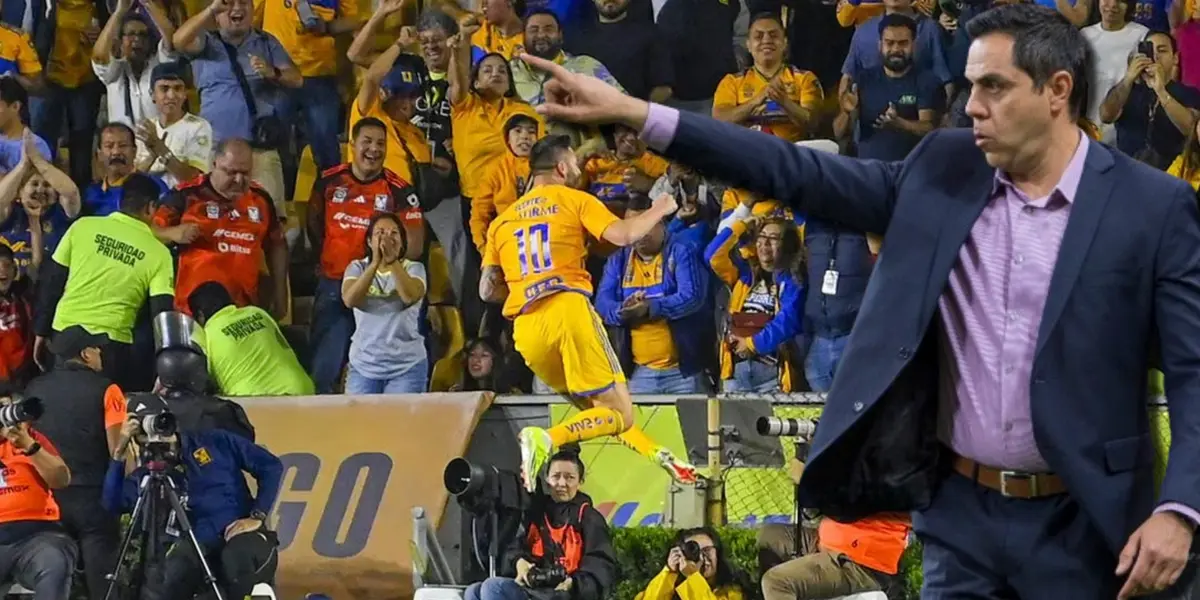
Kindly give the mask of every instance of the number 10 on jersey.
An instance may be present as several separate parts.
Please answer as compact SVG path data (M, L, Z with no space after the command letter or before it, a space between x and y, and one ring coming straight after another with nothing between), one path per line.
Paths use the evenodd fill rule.
M545 223L541 223L530 226L526 229L517 230L515 236L517 244L522 278L532 274L536 275L551 269L552 265L549 225Z

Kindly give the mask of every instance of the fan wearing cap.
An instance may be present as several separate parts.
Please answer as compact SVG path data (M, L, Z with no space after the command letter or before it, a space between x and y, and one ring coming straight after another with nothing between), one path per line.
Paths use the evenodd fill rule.
M59 522L60 509L51 490L60 490L70 483L71 473L49 438L26 423L0 428L0 464L4 465L0 479L0 572L5 573L5 581L14 581L33 591L35 598L67 599L76 560L75 543L64 532ZM14 394L6 387L0 390L0 405L12 404Z
M188 297L188 304L195 319L205 330L203 349L208 360L209 375L217 385L219 393L226 396L268 396L311 395L314 391L313 383L305 371L273 318L264 310L255 306L236 306L227 290L219 282L209 281L198 286Z
M420 72L405 62L394 64L401 51L401 45L395 44L374 60L364 76L356 97L350 108L349 128L353 129L358 121L366 117L374 117L387 125L388 129L386 158L383 166L405 181L417 181L413 172L418 165L433 165L442 175L448 175L453 167L445 158L433 158L430 147L423 132L411 122L417 110L417 100L423 96Z
M111 571L120 543L119 519L103 510L100 501L107 464L105 458L115 450L126 415L126 401L121 389L102 373L105 353L111 346L111 339L105 333L93 334L77 324L67 328L54 337L49 347L56 356L54 368L32 380L25 389L26 396L43 399L44 413L37 421L38 430L54 441L71 473L70 485L55 492L55 498L61 510L61 520L66 532L79 543L87 586L93 598L100 598L106 590L106 574Z
M254 585L273 580L276 563L277 535L266 529L265 521L277 498L283 474L282 462L275 455L244 438L218 429L183 430L164 436L179 467L167 470L178 488L191 491L187 506L189 520L207 561L219 575L218 580L227 599L239 599L248 596ZM146 416L169 414L165 400L151 394L140 394L129 403L129 415L122 428L119 443L108 466L103 488L103 506L115 515L131 512L137 500L139 483L147 470L140 466L126 477L126 451L133 442L143 447L148 438L140 426ZM147 600L174 600L191 597L205 588L204 573L188 541L175 539L182 546L169 548L160 563L161 577L147 578L140 597ZM256 483L257 496L252 495L244 473L249 473Z
M155 65L151 75L151 90L153 101L158 110L156 118L143 119L135 129L140 144L136 160L137 170L160 177L169 188L176 188L181 181L187 181L212 170L213 148L213 133L211 124L206 119L186 111L187 89L180 63L172 62Z

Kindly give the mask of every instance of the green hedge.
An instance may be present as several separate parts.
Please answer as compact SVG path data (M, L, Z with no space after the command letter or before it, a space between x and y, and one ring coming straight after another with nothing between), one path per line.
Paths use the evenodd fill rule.
M661 569L670 543L674 538L675 530L658 527L625 527L612 529L613 540L620 567L620 577L616 586L607 597L612 600L632 600ZM727 556L750 576L756 588L748 591L752 598L761 598L761 590L757 588L760 575L757 564L756 530L737 527L725 527L718 530L726 549ZM918 599L921 582L920 555L920 544L914 544L907 551L901 562L901 569L906 581L906 598Z

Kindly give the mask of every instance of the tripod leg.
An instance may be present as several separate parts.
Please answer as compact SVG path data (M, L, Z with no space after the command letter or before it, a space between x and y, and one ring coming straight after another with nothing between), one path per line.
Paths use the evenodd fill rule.
M141 489L130 518L129 525L122 539L117 560L111 573L106 576L109 582L105 595L105 600L113 600L119 573L130 549L133 537L139 530L139 519L144 511L149 479L145 478L141 485Z
M164 488L172 510L175 515L177 523L181 532L186 535L197 556L204 573L206 582L212 587L217 600L226 600L218 582L206 558L202 548L195 535L183 505L175 488L174 482L169 478L163 478L167 484Z

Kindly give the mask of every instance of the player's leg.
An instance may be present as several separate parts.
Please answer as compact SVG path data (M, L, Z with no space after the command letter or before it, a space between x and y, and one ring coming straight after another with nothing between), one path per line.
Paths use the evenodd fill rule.
M600 318L584 297L572 294L578 297L560 305L569 306L571 327L564 330L559 346L567 389L580 412L546 431L544 436L536 431L529 432L534 444L549 438L552 447L610 435L618 435L623 444L660 465L681 483L694 483L696 476L694 467L676 458L672 452L650 438L636 425L632 399L619 360L611 346Z
M564 311L553 310L559 297L575 294L557 294L542 301L530 311L517 317L513 325L513 345L534 374L549 387L569 398L560 344L567 321L563 315ZM528 427L520 432L519 439L521 451L521 474L526 490L532 492L535 487L539 473L555 447L554 441L544 428ZM575 427L585 427L582 423ZM602 429L606 424L600 423Z

